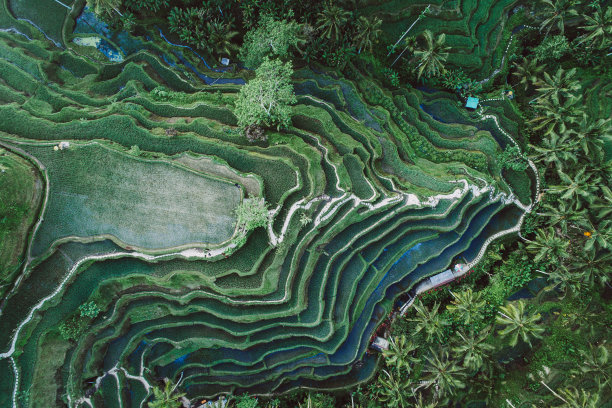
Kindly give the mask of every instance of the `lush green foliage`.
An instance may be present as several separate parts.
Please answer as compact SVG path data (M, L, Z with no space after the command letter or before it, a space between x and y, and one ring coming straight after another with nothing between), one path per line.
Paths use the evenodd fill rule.
M238 118L238 125L244 127L254 124L269 127L275 126L279 128L289 126L291 118L291 107L297 100L293 92L293 86L290 81L293 71L291 62L283 63L279 60L270 60L265 58L262 64L256 70L256 76L240 89L239 97L236 102L235 113Z
M239 57L246 67L253 69L258 68L264 61L264 57L279 58L282 60L286 60L290 54L290 49L297 49L299 45L302 41L300 37L302 26L294 21L278 20L269 15L266 15L261 17L257 27L248 32L245 36Z

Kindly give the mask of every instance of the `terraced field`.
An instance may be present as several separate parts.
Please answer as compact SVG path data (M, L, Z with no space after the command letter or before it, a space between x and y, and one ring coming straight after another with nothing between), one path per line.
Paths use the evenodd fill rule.
M375 0L369 2L364 14L377 16L383 20L382 28L395 43L408 28L412 27L407 36L415 36L427 28L436 35L446 33L446 45L451 47L448 61L475 79L482 80L489 76L495 68L500 66L502 59L502 52L505 47L501 44L504 32L511 31L514 27L507 26L508 17L520 3L516 0L438 0L422 2L408 2L400 0ZM428 5L427 17L416 21L419 15Z
M519 197L504 179L494 154L519 132L511 110L501 104L487 108L496 121L463 111L447 94L404 89L392 93L365 79L356 83L303 69L294 76L298 100L290 129L269 133L268 143L249 143L237 129L232 107L240 84L207 85L207 79L187 74L163 59L173 48L140 51L117 63L99 64L26 33L0 32L0 140L11 153L33 158L45 180L44 209L32 232L22 278L14 282L0 309L0 406L24 406L23 393L28 392L30 407L141 407L151 393L151 386L165 377L178 381L192 401L225 393L281 393L300 387L339 389L365 381L373 375L378 356L365 353L375 329L395 307L398 296L413 289L417 283L460 261L468 267L478 260L491 237L515 232L532 201L531 169L516 176L524 191ZM235 229L234 207L248 194L263 197L270 205L271 224L245 236ZM94 301L102 311L94 318L81 317L78 306ZM60 334L60 326L77 321L78 334L69 340ZM491 10L501 14L512 2L501 2ZM155 89L161 85L170 93L162 98ZM476 39L491 31L484 28L474 33ZM477 21L490 22L494 17L480 16Z

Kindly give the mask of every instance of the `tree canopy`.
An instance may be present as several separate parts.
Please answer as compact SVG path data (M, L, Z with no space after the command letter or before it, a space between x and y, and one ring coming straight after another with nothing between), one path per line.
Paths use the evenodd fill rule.
M291 62L284 63L277 59L271 60L266 57L261 65L256 71L256 77L241 88L235 107L235 113L238 119L238 125L244 128L249 125L255 124L267 127L275 126L279 128L289 126L292 112L290 105L297 102L291 82L293 71Z
M263 62L266 56L284 59L288 57L291 48L297 48L302 41L300 38L301 25L294 21L282 20L277 20L269 15L263 15L260 20L258 26L254 29L246 33L239 57L244 63L246 67L254 69L260 66Z

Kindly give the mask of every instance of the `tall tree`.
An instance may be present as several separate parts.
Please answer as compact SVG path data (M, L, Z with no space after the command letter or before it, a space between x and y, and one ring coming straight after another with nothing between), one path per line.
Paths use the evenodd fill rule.
M612 137L612 119L605 119L593 120L592 117L583 112L581 120L576 122L576 125L569 130L569 134L579 141L579 144L585 156L594 158L603 153L604 139Z
M540 4L541 8L537 15L543 20L540 24L540 31L546 30L546 36L555 26L562 35L564 32L566 20L569 17L577 15L576 11L573 7L573 2L570 0L540 0Z
M381 375L379 377L380 389L379 393L381 402L386 402L388 408L408 408L412 406L410 400L413 395L412 388L413 388L412 383L409 377L397 374L383 370Z
M560 199L565 200L573 204L575 209L580 209L583 203L592 203L599 189L599 183L602 181L600 177L587 173L585 166L575 173L573 177L566 173L560 170L557 172L562 184L550 186L549 191L554 194L561 194Z
M357 21L357 32L355 36L355 41L360 53L363 48L368 49L370 53L372 53L374 44L375 44L382 33L381 27L382 23L381 19L376 17L368 18L361 15Z
M501 307L496 318L497 323L505 327L500 332L501 335L509 338L509 344L514 347L518 342L519 336L525 342L531 345L531 338L541 338L545 329L537 323L541 317L539 313L531 315L525 309L525 303L521 300L515 302L511 302L506 305Z
M118 9L121 5L121 0L87 0L87 6L94 11L95 14L99 16L110 16L114 10L121 17L121 13Z
M413 355L417 347L415 344L404 335L394 337L390 337L389 342L390 346L388 350L384 350L383 353L387 366L391 367L395 367L398 374L402 371L410 372L413 364L419 362Z
M241 88L235 107L235 113L238 119L238 125L244 127L254 124L268 127L275 126L280 128L289 126L291 119L291 105L297 102L291 82L293 71L291 62L283 63L279 60L270 60L266 57L260 67L256 69L256 77Z
M538 130L543 131L543 135L548 135L552 133L562 134L568 131L569 127L578 120L578 116L581 112L582 107L581 103L582 95L563 98L559 101L551 98L540 98L534 106L536 114L529 122L535 124L534 130Z
M333 39L334 41L338 41L342 35L342 31L349 18L351 13L330 1L328 1L325 5L323 9L318 15L317 21L318 29L322 31L323 35L329 39Z
M561 134L554 132L550 132L547 137L543 137L539 145L534 145L530 144L529 147L537 153L530 157L537 163L544 163L548 165L554 164L556 168L561 170L569 164L575 163L579 160L574 152L579 143L572 139L568 131Z
M514 66L516 70L511 74L516 77L520 80L519 83L524 85L524 90L527 91L530 85L534 85L540 81L540 76L544 69L544 65L539 65L537 60L533 58L527 58L523 57L522 61L519 63L514 61Z
M166 378L164 380L164 387L162 388L156 386L152 388L153 392L154 400L148 403L148 408L179 408L183 405L180 401L181 397L185 396L186 394L177 392L178 382L175 386L170 379Z
M204 45L201 48L208 50L209 52L218 56L231 56L237 49L237 45L230 41L239 33L233 30L231 23L217 19L206 22L206 32L207 38Z
M456 334L458 336L457 345L452 348L453 352L462 358L464 367L471 370L476 371L480 369L493 351L495 347L487 342L490 332L490 327L477 334L472 330L467 334L458 331Z
M603 8L599 4L594 15L584 14L583 17L585 19L586 25L579 27L587 32L582 37L581 42L586 42L591 46L602 49L607 49L610 47L612 40L612 6L608 6L604 12Z
M546 261L550 263L556 263L569 256L567 252L567 247L570 245L568 240L557 235L552 227L548 227L547 229L540 229L536 231L536 235L534 240L529 242L526 248L530 253L535 254L534 258L534 262Z
M294 21L282 20L278 20L269 15L263 15L256 28L247 32L240 53L240 58L248 68L255 69L263 62L264 57L275 57L283 60L287 58L292 48L297 49L304 42L301 38L302 25Z
M486 302L482 298L481 292L473 292L471 288L469 288L464 291L456 293L450 292L453 297L451 305L447 306L448 310L459 315L463 322L468 325L477 321L482 317L482 310Z
M444 65L449 54L450 47L445 46L445 34L441 34L434 40L432 32L426 29L423 33L425 44L414 51L414 58L416 62L415 70L416 70L418 80L424 73L426 77L438 76L445 71Z
M423 371L425 374L424 378L427 382L429 387L435 386L437 396L441 399L454 395L457 389L465 388L464 380L466 375L462 367L456 364L455 360L450 357L447 348L440 348L437 352L430 348L430 353L425 357L426 363Z
M415 316L411 321L416 322L416 327L415 329L416 333L424 332L426 337L426 341L429 342L433 341L434 339L441 340L443 332L443 327L448 324L440 315L438 312L440 305L439 303L435 303L430 310L423 305L420 299L412 305L415 312Z
M551 98L555 104L559 104L560 98L561 96L568 97L574 96L581 88L581 84L576 77L576 68L573 68L567 71L560 67L552 76L545 72L542 80L537 83L538 86L537 91L541 94L538 99L541 98Z

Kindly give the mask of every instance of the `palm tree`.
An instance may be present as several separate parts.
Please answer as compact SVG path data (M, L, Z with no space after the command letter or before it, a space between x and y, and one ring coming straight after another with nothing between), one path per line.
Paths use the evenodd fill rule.
M563 294L562 299L568 294L570 294L576 297L582 293L584 288L584 283L581 274L568 270L566 266L562 264L555 265L552 265L553 268L551 272L538 271L546 275L549 283L551 283L550 289L559 289Z
M575 163L579 160L573 152L578 144L578 142L570 138L569 132L566 132L561 135L555 132L550 132L547 137L543 138L540 145L529 145L537 154L531 156L532 160L537 163L546 163L547 165L554 164L559 169L563 169L566 164L571 161L571 162Z
M610 281L610 277L612 276L612 252L608 251L597 251L592 245L591 247L581 252L573 261L570 266L571 270L577 274L583 282L587 283L591 288L597 283L603 285Z
M326 3L323 10L318 15L317 23L319 28L328 39L334 39L334 41L338 41L341 35L342 29L349 19L351 13L334 4L331 1Z
M517 77L520 79L519 84L524 84L524 90L527 91L529 85L534 85L540 81L540 75L544 69L544 65L538 65L538 61L535 59L528 59L524 57L523 58L520 64L516 62L514 64L516 71L511 74Z
M447 349L439 349L436 353L430 348L430 355L425 357L426 363L423 371L425 374L424 378L429 387L435 384L436 394L439 398L443 398L454 395L456 389L465 388L464 380L466 375L463 368L456 364L454 360L450 358Z
M538 14L543 20L540 25L540 32L546 28L546 36L555 25L560 32L562 35L564 31L565 22L568 17L577 15L576 11L573 7L572 1L568 0L555 0L554 2L551 0L541 0L540 3L543 7Z
M179 400L187 394L181 393L175 393L176 389L180 383L180 380L175 386L170 379L166 378L164 380L164 388L162 389L156 386L152 388L155 401L147 403L149 408L179 408L183 405Z
M374 17L369 19L364 16L360 16L357 22L357 33L355 37L355 41L360 53L363 48L367 48L372 54L373 44L377 42L382 32L381 28L382 22L381 18Z
M554 408L600 408L599 394L592 394L584 390L580 390L573 388L565 388L558 391L558 393L553 392L554 396L563 401L563 405L555 405Z
M418 80L424 73L426 77L438 76L445 71L444 64L449 55L448 51L451 48L445 46L445 34L441 34L434 40L432 32L430 30L426 30L422 33L425 40L425 46L414 51L414 57L417 63L415 68L416 68Z
M412 341L407 339L408 338L404 335L396 337L391 337L389 340L390 349L382 351L385 358L387 366L397 368L398 373L404 369L408 372L410 372L412 367L410 363L418 363L420 360L414 358L413 354L417 347Z
M567 234L568 226L575 225L586 216L586 209L578 210L574 209L573 206L565 201L558 201L554 204L547 203L542 206L546 211L537 214L540 216L548 217L548 221L547 224L551 227L559 226L563 234Z
M569 256L566 250L569 245L569 241L558 236L556 234L552 226L545 229L540 229L536 231L536 236L534 240L529 242L526 248L528 251L535 254L534 262L538 262L544 259L551 262L559 262L562 258L566 258Z
M561 170L558 171L559 178L563 184L550 186L549 191L554 194L561 194L560 199L567 200L574 205L574 209L580 209L583 201L589 203L593 202L597 192L599 189L600 177L586 173L586 168L583 168L576 172L573 178Z
M585 14L582 16L586 21L586 25L579 27L587 32L582 37L581 43L582 42L586 41L596 48L605 49L609 48L612 35L612 6L607 6L605 13L601 7L602 6L598 6L594 15L593 16Z
M592 378L602 387L607 385L612 387L612 360L610 357L610 352L609 347L605 342L598 346L591 345L588 351L581 351L581 355L584 360L583 364L578 369L573 372L582 376L584 378Z
M485 301L482 298L481 292L474 293L470 287L464 291L456 293L450 292L453 297L452 304L446 307L449 311L458 313L466 325L478 320L482 315L482 309L485 305Z
M544 130L543 134L548 135L552 133L562 134L566 132L571 125L577 121L577 115L582 107L580 103L582 96L564 98L560 101L556 101L551 98L547 98L539 99L534 107L536 111L536 116L528 122L535 124L534 130Z
M530 315L525 311L525 303L521 300L509 303L501 307L496 318L496 322L501 325L506 326L499 332L504 337L508 336L510 346L514 347L518 342L519 336L531 346L531 338L541 338L545 329L536 323L541 318L540 314Z
M612 220L608 219L602 221L596 224L588 219L583 219L580 225L586 230L584 234L588 237L585 243L585 251L595 247L595 243L600 248L612 248Z
M380 400L387 403L387 407L392 408L407 408L411 406L409 399L413 396L411 379L406 376L394 375L385 370L381 370L383 374L379 376L379 382L381 386L379 392Z
M456 332L460 339L457 346L452 348L453 352L462 357L464 367L474 371L478 371L495 348L491 344L487 343L487 339L490 333L490 327L483 330L477 336L472 330L467 336L461 332Z
M417 399L415 396L415 402L412 408L436 408L437 404L435 401L428 402L428 401L423 400L423 394L419 393Z
M576 68L573 68L567 71L560 67L552 76L547 73L549 72L544 72L544 78L537 83L538 87L536 91L542 94L537 98L551 98L558 105L560 96L569 97L574 96L581 88L580 82L574 78L576 74Z
M121 5L121 0L87 0L87 6L94 11L95 15L101 16L105 14L110 15L114 11L121 16L122 14L118 9Z
M237 45L230 41L239 33L237 31L233 31L231 23L226 23L218 19L212 21L208 21L206 25L206 30L208 37L206 41L206 49L210 52L216 55L224 55L229 56L238 49Z
M607 138L612 137L612 119L601 119L594 121L591 116L583 112L581 121L577 122L575 127L569 130L569 134L575 136L581 146L584 153L587 157L601 154L603 149L604 139Z
M427 342L431 342L435 338L441 341L443 330L443 326L447 325L447 323L438 313L438 311L440 304L436 302L430 310L425 307L420 299L413 305L413 309L417 312L415 318L408 320L416 322L416 327L415 329L416 333L425 332Z
M602 197L597 197L595 202L591 208L594 212L596 217L601 220L605 219L612 214L612 190L608 186L604 185L601 187L602 193Z

